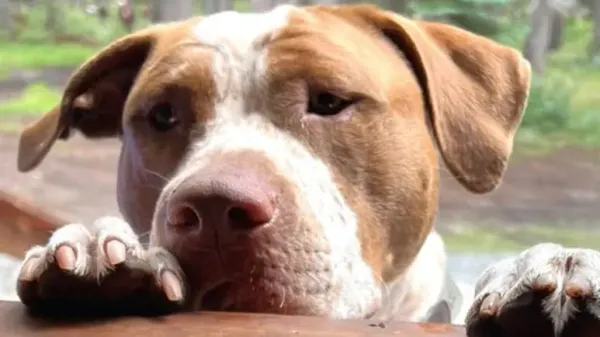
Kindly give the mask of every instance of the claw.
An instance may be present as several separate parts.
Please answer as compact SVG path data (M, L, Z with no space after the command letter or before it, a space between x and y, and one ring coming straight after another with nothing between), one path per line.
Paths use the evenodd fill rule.
M32 281L35 279L34 270L34 266L38 264L40 258L38 257L34 257L36 258L31 258L26 262L22 265L20 273L18 277L18 280L28 282Z
M484 316L490 317L495 315L497 311L499 302L500 302L500 295L497 293L494 293L487 295L482 302L480 308L480 315L486 317Z
M63 270L71 271L75 268L76 258L76 254L73 248L67 245L62 245L56 250L55 254L55 258L57 263L59 267Z
M162 271L161 280L164 291L166 295L169 300L174 302L179 301L183 298L182 289L179 280L173 272L167 270L163 272Z
M118 240L114 239L109 241L105 244L105 248L106 254L110 263L114 266L124 262L126 258L126 248L124 244Z
M591 283L588 280L580 278L573 278L568 281L565 287L565 291L566 295L572 298L576 299L580 299L591 296L593 291Z
M557 287L557 283L556 276L550 273L546 273L538 276L533 282L531 288L535 291L539 293L546 294L550 294L555 291Z

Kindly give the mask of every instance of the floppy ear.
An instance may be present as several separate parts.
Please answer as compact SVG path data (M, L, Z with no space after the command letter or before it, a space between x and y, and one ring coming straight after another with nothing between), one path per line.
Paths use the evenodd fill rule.
M522 119L529 92L531 71L529 63L515 50L461 29L444 24L411 20L394 13L377 9L371 6L355 6L348 8L337 8L355 19L377 30L401 50L411 65L423 90L433 133L442 157L451 172L460 183L472 192L481 193L489 192L497 187L505 171L513 146L514 135Z
M121 129L122 111L130 89L141 67L151 51L156 40L154 30L148 29L138 33L129 35L114 42L85 63L72 75L67 84L60 104L48 112L35 122L28 126L21 132L18 151L18 168L22 173L34 168L41 162L57 139L67 139L74 128L87 137L110 137L119 135Z

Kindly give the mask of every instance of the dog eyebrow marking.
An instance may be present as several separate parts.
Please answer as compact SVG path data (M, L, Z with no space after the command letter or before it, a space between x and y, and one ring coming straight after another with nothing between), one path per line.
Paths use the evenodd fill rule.
M288 25L290 13L298 8L292 5L280 5L270 11L261 13L241 13L233 11L220 12L202 19L193 29L193 35L203 46L216 50L212 65L217 89L218 101L223 101L227 97L239 101L246 87L253 84L248 83L259 76L265 74L264 64L263 60L266 56L265 45L276 36L277 31Z
M198 38L200 42L208 46L217 47L224 44L233 53L239 56L243 56L243 54L254 47L256 41L260 41L261 37L273 32L285 26L288 22L288 17L291 11L297 8L292 5L280 5L270 11L261 13L242 13L234 11L227 11L218 13L208 16L200 21L194 29L194 35Z

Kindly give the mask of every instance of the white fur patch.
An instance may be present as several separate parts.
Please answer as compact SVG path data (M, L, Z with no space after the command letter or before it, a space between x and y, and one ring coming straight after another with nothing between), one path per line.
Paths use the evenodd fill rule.
M417 322L421 321L429 310L438 300L445 282L446 260L445 246L438 232L432 231L427 238L413 262L402 276L387 285L387 290L383 301L383 305L373 318L383 320L397 319Z

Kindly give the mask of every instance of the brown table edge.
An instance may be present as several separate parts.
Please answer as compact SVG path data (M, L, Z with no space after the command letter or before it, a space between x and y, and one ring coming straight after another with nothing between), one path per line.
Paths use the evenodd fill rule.
M27 200L23 197L0 190L0 216L13 216L14 214L18 214L30 220L31 222L31 226L35 229L44 231L53 230L67 222L63 219L51 214L40 207L34 206L33 202Z
M0 190L0 247L2 247L2 252L18 258L22 258L27 250L34 245L44 245L49 239L53 231L66 223L64 220L50 214L21 197Z
M331 336L357 337L362 336L435 337L465 337L463 326L423 323L388 322L384 324L379 322L366 320L336 320L317 317L211 312L203 312L176 314L151 318L129 317L95 320L87 319L57 320L45 319L32 316L20 302L0 302L0 337L27 337L34 336L55 337L78 336L96 336L109 337L113 336L146 337L165 336L172 334L179 337L198 336L219 336L223 337L244 336L252 337L261 336L310 336L314 337Z

